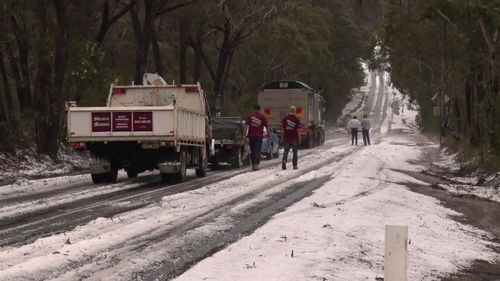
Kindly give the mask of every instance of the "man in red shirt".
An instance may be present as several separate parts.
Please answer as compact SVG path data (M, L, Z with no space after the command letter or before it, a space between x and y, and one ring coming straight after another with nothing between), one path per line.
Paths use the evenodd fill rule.
M281 139L284 144L284 151L282 163L282 169L285 170L288 156L289 150L292 149L293 155L292 159L293 165L293 169L297 169L298 156L297 155L298 145L300 141L300 136L298 132L299 126L301 125L300 121L296 116L296 108L292 105L290 108L289 113L282 121Z
M250 157L252 164L252 170L259 170L261 151L262 148L263 130L265 126L270 133L270 129L268 125L267 119L260 113L260 109L261 109L259 105L255 105L253 112L249 114L245 120L245 135L247 136L250 148Z

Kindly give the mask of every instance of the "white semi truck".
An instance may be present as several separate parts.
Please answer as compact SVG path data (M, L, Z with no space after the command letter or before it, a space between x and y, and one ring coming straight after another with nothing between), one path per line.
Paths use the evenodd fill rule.
M138 174L147 170L159 169L163 181L172 179L176 182L186 181L186 168L195 168L197 177L205 177L207 168L207 160L210 155L211 139L209 112L205 96L200 84L178 85L167 85L162 78L145 74L144 85L111 86L106 106L100 107L78 107L75 102L67 102L67 139L74 149L89 150L92 157L89 167L93 183L116 182L118 169L125 169L129 178L136 178Z

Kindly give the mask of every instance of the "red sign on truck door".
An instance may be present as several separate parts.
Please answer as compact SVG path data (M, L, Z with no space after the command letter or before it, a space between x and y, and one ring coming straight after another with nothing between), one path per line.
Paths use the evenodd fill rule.
M92 112L92 132L107 132L111 131L111 113L109 112Z
M153 129L153 125L152 112L134 112L133 117L133 130L136 131L152 131Z

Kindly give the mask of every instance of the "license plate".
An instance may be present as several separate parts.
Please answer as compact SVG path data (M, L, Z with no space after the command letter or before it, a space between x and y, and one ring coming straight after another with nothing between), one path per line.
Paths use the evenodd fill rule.
M142 143L141 146L142 149L158 149L160 146L159 142L157 143Z

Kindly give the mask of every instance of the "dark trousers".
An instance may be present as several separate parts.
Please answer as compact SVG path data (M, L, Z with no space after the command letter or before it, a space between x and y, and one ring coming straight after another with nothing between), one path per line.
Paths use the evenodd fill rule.
M289 150L292 149L293 156L292 158L293 166L295 167L297 166L298 158L297 149L298 151L298 142L296 141L292 141L294 142L286 142L284 143L284 147L283 162L287 162Z
M260 163L261 152L262 146L262 138L256 137L249 137L250 155L251 163L254 165L259 165Z
M358 129L356 128L351 128L352 140L352 145L355 145L353 144L357 145L358 139Z
M362 129L362 132L364 145L371 145L370 142L369 129Z

